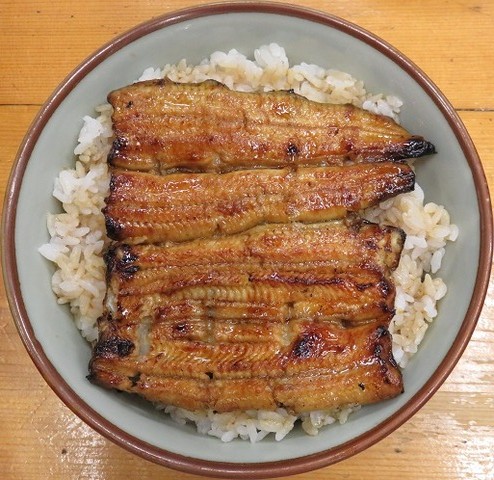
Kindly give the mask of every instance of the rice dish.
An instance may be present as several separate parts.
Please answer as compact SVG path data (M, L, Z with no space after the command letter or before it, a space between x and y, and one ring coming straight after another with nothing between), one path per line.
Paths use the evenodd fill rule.
M108 243L105 233L104 217L101 212L108 192L109 174L106 159L112 143L111 106L107 104L96 107L95 117L85 116L75 151L75 168L62 171L56 179L53 194L62 204L64 213L48 215L47 225L51 241L39 248L40 254L57 265L51 284L59 304L68 304L77 327L87 341L92 342L97 338L96 321L103 311L103 301L106 290L103 254ZM417 350L429 325L437 315L437 303L446 293L447 287L438 275L447 242L456 240L458 229L450 220L448 212L443 206L425 202L424 193L418 184L415 190L383 202L378 207L365 212L365 217L374 222L394 225L403 229L408 235L399 265L393 276L396 286L395 315L390 326L393 342L393 355L403 369ZM173 81L196 82L213 79L225 84L230 88L242 91L271 90L290 90L317 102L349 103L399 120L401 102L397 97L367 93L362 82L343 72L303 63L291 67L283 48L275 43L255 49L253 61L235 50L228 52L216 52L196 66L190 66L184 59L175 65L146 69L138 80L168 77ZM211 412L190 412L174 406L157 406L179 423L193 422L200 433L216 436L225 442L238 438L256 442L273 432L275 440L281 440L299 421L306 434L315 435L322 426L337 422L344 423L352 411L359 409L357 405L333 411L321 411L295 416L282 409L275 411L251 411L222 414Z

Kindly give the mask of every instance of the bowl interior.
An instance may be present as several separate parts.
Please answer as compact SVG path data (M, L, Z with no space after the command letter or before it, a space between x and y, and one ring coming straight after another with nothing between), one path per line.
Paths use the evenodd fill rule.
M227 13L218 9L205 16L187 16L157 20L104 49L78 69L47 107L38 129L27 139L32 147L21 183L16 210L12 205L9 215L15 215L15 255L21 295L28 316L19 322L31 325L34 333L33 348L39 350L49 360L41 368L43 374L63 399L78 397L73 408L102 432L118 440L128 441L127 434L157 448L188 457L215 462L256 463L293 459L333 449L370 431L394 415L406 419L405 407L411 413L424 399L424 387L446 357L462 326L475 287L480 256L481 217L474 178L458 134L462 127L454 125L445 118L443 99L432 101L433 89L423 89L427 82L419 72L415 78L410 76L405 63L396 61L395 53L381 44L377 49L374 38L370 44L365 32L358 33L337 20L304 14L300 15L281 8L278 12L249 9ZM58 305L49 285L54 268L36 251L48 238L45 221L47 213L61 209L51 195L54 178L62 168L71 167L74 160L73 151L84 115L92 115L94 106L104 103L109 91L132 82L149 66L161 67L185 58L193 65L217 50L227 51L233 48L251 57L255 48L275 41L285 48L291 64L305 62L343 70L364 81L368 91L397 95L405 102L400 121L408 129L431 140L438 149L437 155L417 161L417 176L428 200L445 205L460 230L459 240L448 246L441 274L448 284L449 293L440 303L438 317L427 333L419 352L404 371L405 393L396 399L362 409L351 417L346 424L323 429L317 437L309 437L299 431L294 431L280 443L267 438L258 444L236 441L225 444L216 439L198 435L192 426L181 427L145 403L131 397L106 391L90 384L86 379L90 348L75 329L68 307ZM51 375L54 368L67 385L62 385ZM103 418L120 429L114 433ZM87 406L102 417L94 416ZM155 449L152 456L161 455Z

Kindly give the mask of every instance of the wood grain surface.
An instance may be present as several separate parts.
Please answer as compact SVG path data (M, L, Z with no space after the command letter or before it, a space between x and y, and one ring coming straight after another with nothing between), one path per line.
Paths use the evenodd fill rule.
M369 449L347 460L320 470L291 477L312 480L335 479L468 479L493 480L494 474L494 289L491 285L476 331L462 358L447 381L419 413L388 437ZM10 169L23 136L41 105L64 77L94 50L136 24L177 9L204 2L185 0L115 0L78 2L67 0L0 0L0 195L4 195ZM392 44L422 68L445 94L460 114L478 149L491 189L494 185L494 5L491 0L310 0L296 3L340 16L371 31ZM64 479L169 479L190 480L200 477L170 470L138 458L106 440L76 417L47 386L30 359L17 334L2 286L0 290L0 478L5 480Z

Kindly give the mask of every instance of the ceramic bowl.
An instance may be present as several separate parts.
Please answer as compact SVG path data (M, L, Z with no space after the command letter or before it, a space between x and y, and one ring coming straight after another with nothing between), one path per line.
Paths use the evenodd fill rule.
M14 319L26 348L42 375L60 398L89 425L119 445L147 459L169 467L193 473L230 478L271 477L299 473L329 465L359 452L383 438L411 417L441 385L459 359L475 327L487 289L492 253L492 222L488 190L481 164L471 139L450 103L422 71L393 47L357 26L330 15L289 5L265 3L225 3L197 7L156 18L120 36L96 52L63 81L42 108L23 141L13 168L5 204L3 223L3 262L6 285ZM48 238L45 222L46 214L60 208L51 195L54 179L60 170L71 165L82 117L104 102L108 91L134 81L146 67L175 63L184 58L195 64L216 50L228 51L233 48L250 55L258 46L274 42L284 46L292 65L303 61L345 71L364 81L369 92L392 92L404 101L401 123L415 133L424 135L436 145L438 152L431 161L419 163L417 177L429 200L446 206L460 229L459 239L449 246L441 272L450 290L440 304L438 317L427 333L419 352L404 371L405 393L396 399L360 409L346 424L325 428L315 437L306 436L301 430L294 430L281 443L268 438L256 444L240 441L224 443L215 438L199 435L192 426L180 426L143 402L96 387L86 379L90 348L74 326L68 308L58 305L49 285L53 267L36 251Z

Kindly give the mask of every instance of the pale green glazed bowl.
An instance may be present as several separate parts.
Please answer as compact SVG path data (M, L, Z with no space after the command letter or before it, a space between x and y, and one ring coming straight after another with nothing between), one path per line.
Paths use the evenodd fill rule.
M103 435L136 454L165 466L198 474L230 478L263 478L299 473L332 464L361 451L384 437L411 417L442 384L460 357L475 327L487 289L492 255L492 220L488 189L480 161L470 138L454 109L425 74L393 48L368 32L339 18L289 5L265 3L231 3L196 7L152 20L119 37L98 51L66 78L43 107L24 139L15 162L6 196L2 232L4 276L14 319L27 350L43 376L57 394L78 416ZM86 379L90 349L73 324L69 310L57 304L49 283L54 268L36 251L48 238L45 222L47 213L60 209L51 195L54 179L59 171L73 163L73 152L83 115L92 114L94 106L104 102L109 91L132 82L149 66L159 67L185 58L191 63L200 61L214 51L236 49L249 56L257 46L275 41L285 48L292 64L304 61L343 70L364 81L369 91L395 94L403 100L402 124L412 132L426 137L436 145L438 152L430 161L418 163L417 175L427 199L446 206L460 229L459 239L448 248L441 274L449 286L449 294L440 303L439 314L416 355L404 373L405 393L398 398L362 409L345 424L326 428L313 438L298 430L291 433L280 443L267 439L257 444L239 441L224 444L217 439L199 435L192 426L180 426L142 401L96 387Z

